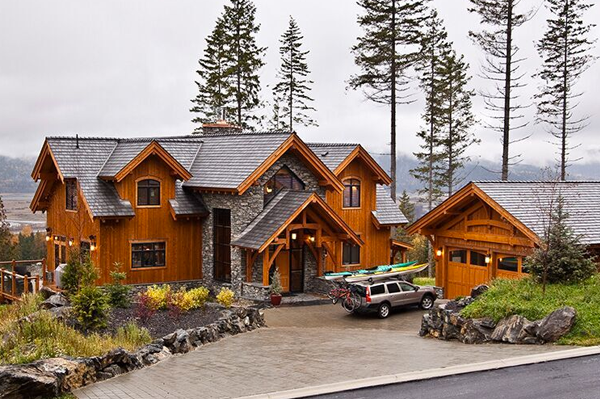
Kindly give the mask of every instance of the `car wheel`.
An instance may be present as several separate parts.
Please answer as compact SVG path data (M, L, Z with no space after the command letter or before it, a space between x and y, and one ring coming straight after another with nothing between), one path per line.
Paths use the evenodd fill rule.
M433 297L429 295L426 295L422 297L420 304L420 308L424 310L428 310L432 308L434 304L435 301Z
M391 311L391 308L389 304L387 303L383 303L379 306L378 310L378 314L379 318L383 319L388 317Z

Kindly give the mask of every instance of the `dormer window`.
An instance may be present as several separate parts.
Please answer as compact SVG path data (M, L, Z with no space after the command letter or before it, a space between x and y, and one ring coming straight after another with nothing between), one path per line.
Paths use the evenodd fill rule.
M264 187L265 203L269 202L278 192L284 188L294 190L305 190L305 185L288 167L284 166L266 183Z
M65 182L66 186L66 210L77 211L77 183L75 179L70 179Z
M350 178L343 181L344 185L343 204L343 208L360 208L361 196L361 184L360 180L354 178Z
M160 182L156 180L152 179L146 179L138 182L137 187L137 206L160 206Z

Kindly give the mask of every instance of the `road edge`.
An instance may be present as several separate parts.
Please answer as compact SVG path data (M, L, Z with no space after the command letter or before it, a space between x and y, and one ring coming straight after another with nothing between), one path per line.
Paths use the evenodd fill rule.
M593 346L552 352L548 353L529 355L497 360L426 370L367 378L362 379L321 385L243 397L239 399L288 399L308 397L387 385L419 381L444 377L513 367L596 355L600 355L600 346Z

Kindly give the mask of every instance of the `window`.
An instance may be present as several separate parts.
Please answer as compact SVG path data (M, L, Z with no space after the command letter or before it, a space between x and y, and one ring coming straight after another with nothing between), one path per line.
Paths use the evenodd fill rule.
M230 282L231 278L231 213L229 209L213 209L213 221L214 249L214 278L221 281Z
M385 285L376 285L378 286L374 286L370 287L370 295L378 295L383 294L385 293L384 286Z
M66 181L66 209L68 210L77 211L77 184L76 180L72 179Z
M265 184L264 188L265 200L264 198L265 203L269 202L279 191L285 188L293 190L305 190L305 185L288 167L284 166Z
M343 243L343 265L356 265L360 264L360 248L358 245L354 245L347 243Z
M91 255L91 246L90 242L85 241L81 241L80 244L80 249L83 255L84 255L88 257Z
M356 208L360 207L360 190L361 192L360 184L360 180L356 179L348 179L344 181L344 185L343 208Z
M138 182L137 197L137 206L160 206L160 182L156 180L151 179L147 179Z
M412 285L404 283L399 283L399 284L401 287L403 292L414 292L416 289Z
M55 268L62 264L66 264L66 256L67 250L66 237L62 236L54 236L54 258Z
M400 292L400 289L397 283L390 283L386 284L388 292L388 293L393 294L391 293L396 293Z
M499 258L498 261L498 269L501 270L513 272L518 272L518 258L514 257L505 257L503 258Z
M452 250L451 252L450 250L449 258L450 262L457 263L466 264L467 262L467 251L465 250Z
M487 265L485 261L486 257L486 255L482 253L471 251L471 255L470 264L474 266L480 266L487 267Z
M132 243L132 268L135 269L153 267L162 267L166 266L166 242L152 242L148 243Z

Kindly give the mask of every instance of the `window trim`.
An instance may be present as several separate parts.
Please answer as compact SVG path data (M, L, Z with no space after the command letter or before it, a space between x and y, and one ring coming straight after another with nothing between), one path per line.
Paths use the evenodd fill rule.
M362 196L362 180L360 177L352 176L348 176L343 179L342 182L344 186L344 190L342 192L342 210L358 210L362 209L362 205L363 201ZM351 180L355 180L359 182L357 186L359 191L358 200L358 206L346 206L345 204L346 188L350 188L357 185L350 184L348 187L346 182ZM352 197L350 194L350 200Z
M78 194L78 184L77 179L65 179L65 210L68 212L74 212L74 213L78 212L79 201ZM69 189L70 185L74 191L74 208L69 208Z
M141 177L135 180L135 200L136 208L146 209L151 208L149 209L156 208L162 208L162 198L163 180L155 176L148 175L148 176ZM139 183L148 180L153 180L159 182L159 205L139 205Z
M342 242L342 266L347 267L354 267L359 266L361 265L362 255L361 247L357 245L352 245L348 243L344 242ZM345 249L346 245L350 246L351 249L356 248L358 248L358 261L357 263L345 263ZM352 253L350 253L350 262L352 261Z
M129 267L130 271L135 272L151 270L155 270L166 269L168 266L168 240L163 238L156 238L158 239L138 240L129 240L129 252L130 258ZM165 247L165 266L133 267L133 244L147 244L149 243L164 243Z

